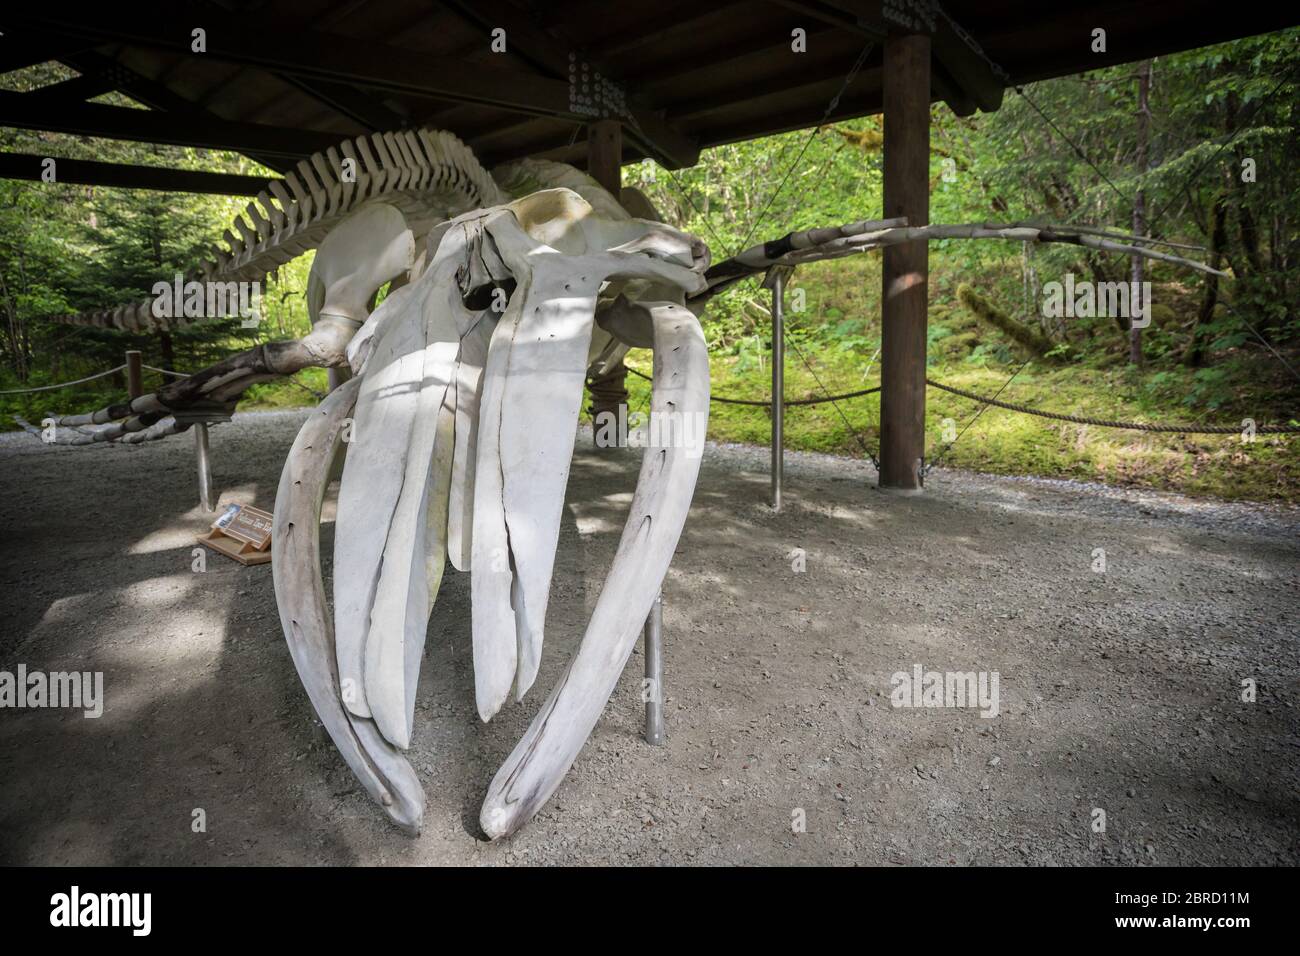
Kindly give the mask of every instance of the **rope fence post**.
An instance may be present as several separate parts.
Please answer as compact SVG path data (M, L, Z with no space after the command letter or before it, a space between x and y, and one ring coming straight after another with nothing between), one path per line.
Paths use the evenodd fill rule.
M210 452L208 426L202 421L193 423L192 428L195 440L196 466L200 506L203 511L210 513L215 510L210 463ZM170 370L145 366L151 370L163 375L187 379L188 375ZM128 363L131 355L135 354L138 367L140 352L128 352Z
M127 376L128 395L131 400L141 397L144 393L143 388L142 369L142 353L138 350L129 350L125 352Z
M204 511L211 512L215 510L212 491L212 481L210 467L208 426L203 423L196 423L194 428L197 470L200 504Z
M643 629L645 659L644 668L643 696L645 700L645 739L647 744L658 746L664 743L663 703L664 697L662 684L663 668L662 591L655 598Z
M784 289L789 270L785 268L773 268L763 284L772 291L772 345L771 438L771 504L774 512L781 511L783 484L784 392L785 345L784 340Z

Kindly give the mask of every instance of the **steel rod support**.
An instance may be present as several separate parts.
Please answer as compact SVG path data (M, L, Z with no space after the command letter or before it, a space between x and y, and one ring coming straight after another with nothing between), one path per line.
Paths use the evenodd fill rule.
M663 643L662 620L662 592L656 596L644 626L645 679L643 683L643 696L645 703L645 739L648 744L657 746L663 744L665 736L663 717Z
M772 276L772 370L771 425L771 502L774 511L780 511L782 503L783 475L784 389L785 350L784 345L784 302L785 272L777 269Z
M198 423L193 426L195 439L197 470L200 504L204 511L210 512L215 511L212 490L212 482L210 469L208 429L206 424Z

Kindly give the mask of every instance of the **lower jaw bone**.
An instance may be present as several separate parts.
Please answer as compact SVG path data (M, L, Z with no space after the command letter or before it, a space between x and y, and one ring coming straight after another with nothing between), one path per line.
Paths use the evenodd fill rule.
M668 568L687 515L700 464L698 448L649 446L645 449L637 487L619 547L581 645L518 745L492 780L479 820L485 833L493 840L510 834L529 819L552 795L588 738L617 683ZM682 306L664 303L651 307L654 329L654 369L651 414L707 421L709 395L707 348L697 319Z
M368 344L348 354L359 377L329 396L300 432L281 478L274 535L276 592L295 665L321 719L357 778L402 828L418 832L424 805L422 788L400 751L410 743L418 671L431 604L448 550L454 564L471 566L476 703L485 720L497 712L512 686L522 695L536 672L573 441L600 291L606 283L636 280L643 298L669 298L701 286L702 280L672 235L648 253L584 220L585 205L571 196L539 194L533 204L465 221L444 235L426 274L388 298L360 331ZM684 522L699 467L699 448L678 439L648 446L628 523L586 636L562 680L492 785L481 818L493 838L511 832L532 816L558 786L600 716L665 575ZM651 434L655 422L708 421L708 361L699 321L678 303L637 301L645 341L656 349ZM320 506L348 416L355 415L335 528L335 617L326 606L319 566ZM508 293L508 308L493 329L475 309L489 278ZM549 217L536 226L572 248L558 255L522 226L537 204Z
M340 451L342 431L355 404L361 381L353 379L332 392L313 413L299 433L288 456L277 493L272 542L274 585L284 633L297 671L317 713L338 750L367 791L401 829L417 835L422 823L425 795L417 777L407 761L382 735L371 720L353 715L345 709L337 670L333 624L326 604L320 564L319 531L321 507L332 461Z

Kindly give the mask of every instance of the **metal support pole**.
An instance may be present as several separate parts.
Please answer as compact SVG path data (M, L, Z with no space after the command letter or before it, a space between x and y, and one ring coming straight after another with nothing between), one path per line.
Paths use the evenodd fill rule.
M784 368L785 363L783 302L786 274L785 270L773 271L771 280L772 300L772 385L771 428L771 498L773 511L781 511L783 483Z
M645 700L645 739L648 744L657 746L663 744L665 736L663 718L663 683L662 592L656 596L644 626L645 678L643 685L643 696Z
M210 469L208 432L207 424L198 423L193 426L196 445L196 456L200 503L204 511L210 512L215 511L212 490L212 483Z

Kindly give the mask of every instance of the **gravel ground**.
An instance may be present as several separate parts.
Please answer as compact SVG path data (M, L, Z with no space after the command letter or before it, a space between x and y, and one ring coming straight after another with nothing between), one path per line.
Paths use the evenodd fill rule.
M1291 864L1300 858L1298 659L1300 512L1290 508L1209 502L1081 484L936 471L920 497L878 492L870 465L826 456L789 454L786 509L774 516L766 505L766 449L709 447L688 526L665 587L667 745L655 749L641 742L640 650L579 759L551 803L513 840L490 845L477 836L477 811L488 781L554 680L584 626L611 558L636 474L636 452L594 454L580 435L559 551L542 674L530 698L483 726L474 715L467 576L450 574L433 616L411 757L429 796L424 834L413 840L392 829L359 789L315 720L279 632L269 567L245 568L212 554L205 573L192 572L194 537L208 522L195 506L192 441L185 435L146 447L52 448L15 433L0 436L1 670L102 670L107 704L99 720L68 710L0 710L0 862L108 864L444 863L1047 864ZM212 432L214 475L222 499L271 507L281 465L302 413L249 413ZM913 669L998 673L1000 710L891 707L891 675ZM1257 701L1241 700L1245 678L1257 681ZM204 810L207 832L193 832L194 810ZM1093 571L1096 548L1105 549L1106 572Z

